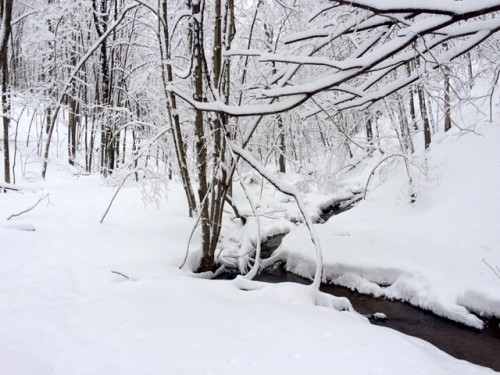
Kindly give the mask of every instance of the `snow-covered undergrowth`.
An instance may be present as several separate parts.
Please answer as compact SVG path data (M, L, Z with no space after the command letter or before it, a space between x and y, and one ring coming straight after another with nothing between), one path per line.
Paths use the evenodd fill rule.
M227 215L224 220L220 243L216 257L219 263L229 268L237 269L240 273L245 274L253 264L256 250L258 244L273 236L286 233L305 222L295 199L282 193L253 172L249 172L243 175L233 186L234 191L233 199L239 209L239 214L245 218L244 222L234 219L234 215ZM335 202L343 201L348 202L356 197L359 189L339 188L333 193L321 193L317 183L297 173L281 174L274 170L274 177L299 191L303 198L305 208L313 221L320 222L324 210L328 210ZM277 259L261 260L261 266L272 264Z
M324 279L366 293L405 301L456 321L478 328L482 328L482 321L468 311L479 315L500 317L500 278L492 271L500 262L500 154L500 127L491 124L475 129L477 133L453 131L445 136L436 134L432 148L426 155L427 176L418 178L418 199L413 206L408 204L407 191L408 180L402 163L393 165L386 173L384 184L369 190L366 199L351 210L329 220L326 224L317 226L324 251ZM287 270L308 278L314 276L314 253L306 228L295 228L283 241L280 256L286 263Z
M140 188L131 185L123 187L103 225L98 223L113 193L97 176L74 177L53 167L50 181L30 184L32 192L0 194L0 301L0 373L12 375L77 374L327 374L335 373L352 374L484 374L492 371L450 357L429 344L388 329L373 326L356 314L320 306L328 305L339 308L339 300L312 301L310 287L291 284L251 286L247 292L241 282L213 281L194 278L177 268L182 259L193 221L187 217L180 187L172 183L167 200L160 209L142 206ZM31 211L8 221L6 217L24 210L44 194L49 194L50 204L45 200ZM33 226L35 231L19 230L27 226ZM199 239L194 237L195 248Z

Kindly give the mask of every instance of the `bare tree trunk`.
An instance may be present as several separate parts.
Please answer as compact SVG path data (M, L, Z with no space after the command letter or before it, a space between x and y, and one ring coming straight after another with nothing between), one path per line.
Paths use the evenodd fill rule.
M284 173L286 173L286 164L285 153L286 149L285 136L285 130L283 126L283 121L282 116L283 115L279 114L277 120L278 121L279 139L278 143L279 149L279 172Z
M203 254L199 270L201 272L209 271L213 269L215 262L215 252L220 234L223 212L223 208L230 185L227 170L223 167L226 163L226 137L227 116L223 114L205 118L203 111L195 110L195 147L199 186L198 197L201 206L199 210L202 235L202 248ZM229 97L225 95L229 81L230 72L227 64L223 64L222 48L228 49L233 33L233 4L231 0L227 1L223 17L222 0L216 0L213 70L213 89L228 102ZM191 2L192 20L193 58L194 100L206 101L203 85L210 82L204 50L203 24L204 20L204 1ZM209 122L211 133L205 132L204 123L205 119Z
M1 76L2 101L3 123L3 130L4 162L4 178L6 183L11 183L10 170L9 139L10 113L10 103L8 95L9 72L8 67L8 43L11 32L11 24L13 0L3 0L0 4L1 23L0 30L1 39L0 40L0 69L2 69Z
M162 71L165 93L168 100L168 109L171 120L173 132L173 137L174 147L184 189L188 203L189 216L193 218L196 208L196 201L192 186L191 179L187 165L188 165L186 151L186 146L182 134L179 114L177 110L177 103L175 95L167 90L166 89L166 84L172 82L173 76L172 67L170 63L167 63L165 68L162 63ZM164 53L166 62L170 59L170 51L168 23L168 10L167 3L165 0L162 4L163 34L165 46L165 50ZM160 48L162 48L162 43L160 39Z
M469 51L466 56L468 64L469 85L469 87L472 91L474 84L473 65L472 59L472 55L471 51Z
M68 156L70 165L75 165L76 145L77 139L76 141L77 121L77 113L76 115L77 107L77 102L75 98L71 97L68 99L69 103L69 107L68 130Z
M412 140L409 126L404 103L402 96L398 93L398 103L400 122L400 127L403 144L404 152L406 154L413 154L414 148Z
M444 70L444 111L445 112L444 127L445 132L451 129L451 106L450 99L451 101L450 94L451 89L450 80L450 69L448 66L444 66L443 70Z
M368 117L366 123L366 136L368 145L368 149L369 153L372 153L374 149L373 144L373 132L372 119L369 113L368 112L367 117Z
M210 234L209 202L207 202L208 193L207 172L207 147L204 126L204 113L200 110L195 110L195 133L196 141L195 145L199 187L198 192L198 196L201 207L200 214L200 219L202 235L202 249L203 255L200 267L200 272L209 271L212 269L214 262L214 254L211 253L211 238ZM191 2L193 39L194 89L194 99L201 102L204 98L203 91L204 77L203 32L203 11L204 1Z
M2 104L2 111L3 115L2 119L3 125L3 137L4 159L4 178L6 183L11 183L10 170L10 147L9 142L10 112L10 104L8 90L8 82L9 76L7 56L7 47L5 47L2 52L1 65L2 63L2 82L1 86L2 92L2 96L1 100Z
M79 106L76 98L76 94L75 83L68 98L69 111L68 120L68 157L70 166L75 164L75 160L77 145L77 119L78 115L77 113ZM72 67L76 66L77 60L76 55L76 51L72 51L71 61Z
M414 87L410 87L409 91L410 97L410 113L412 126L415 131L418 131L418 124L416 119L416 115L417 111L415 101L415 92ZM406 64L408 76L412 73L412 64L413 63L409 62Z
M104 39L100 46L100 67L101 83L100 87L101 95L101 103L103 107L100 118L101 124L101 172L105 177L113 172L115 164L114 158L115 154L112 128L110 123L108 114L110 87L107 50L107 43ZM100 38L107 32L107 0L93 0L94 20L96 30L99 37Z
M421 117L423 122L424 132L424 144L426 150L430 146L431 140L431 133L430 124L426 108L425 93L422 86L420 84L417 89L419 100Z

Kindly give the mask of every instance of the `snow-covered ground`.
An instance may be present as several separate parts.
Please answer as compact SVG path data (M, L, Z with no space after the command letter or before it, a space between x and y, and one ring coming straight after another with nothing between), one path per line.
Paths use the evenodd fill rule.
M316 305L310 287L291 284L271 285L252 284L250 292L240 289L241 281L213 281L195 278L187 272L179 270L193 222L187 216L181 189L175 184L169 185L168 198L159 209L143 204L139 186L124 186L102 225L99 221L115 190L95 176L73 176L63 167L52 166L51 175L47 182L23 183L33 191L0 194L0 373L9 375L58 374L477 374L493 372L453 358L427 343L392 330L374 326L356 313ZM485 137L470 136L447 140L446 152L457 150L455 154L429 156L434 183L413 208L395 202L388 188L371 191L366 202L318 228L325 248L327 277L338 277L341 271L348 271L339 279L378 293L420 301L420 305L439 306L441 311L452 311L473 321L459 306L472 304L478 309L495 313L500 282L482 262L482 257L492 264L499 264L498 154L499 128L484 129ZM313 253L300 227L292 231L283 246L289 257L289 267L307 275ZM7 216L22 211L46 194L50 196L31 211L8 221ZM469 173L479 170L477 181L471 181ZM374 283L392 284L391 288L381 289ZM196 248L199 239L195 236L192 247ZM466 163L466 170L458 169L459 164Z

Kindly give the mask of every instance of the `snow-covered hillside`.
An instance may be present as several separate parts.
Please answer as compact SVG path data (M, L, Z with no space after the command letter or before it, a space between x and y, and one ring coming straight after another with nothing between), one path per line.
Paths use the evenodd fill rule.
M323 244L325 261L324 279L367 293L406 301L440 315L478 328L482 327L482 321L468 311L481 315L500 317L500 186L500 127L490 124L477 129L477 133L453 131L453 133L440 136L426 156L427 176L417 175L417 202L413 205L408 204L407 189L408 183L403 163L391 166L386 172L388 181L378 187L370 187L365 200L349 211L331 219L326 224L316 226ZM306 228L297 228L286 237L282 246L281 257L286 260L288 269L302 276L312 277L314 273L314 253Z

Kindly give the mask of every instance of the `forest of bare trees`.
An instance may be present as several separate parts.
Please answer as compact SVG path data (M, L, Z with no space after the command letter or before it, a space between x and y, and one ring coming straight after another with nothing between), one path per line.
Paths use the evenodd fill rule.
M3 123L2 143L4 190L16 189L15 164L40 163L40 176L50 179L50 160L63 156L81 174L99 173L105 178L118 180L179 179L184 188L190 216L196 217L202 233L203 258L199 270L208 271L217 266L215 256L224 215L241 216L232 199L232 185L240 169L251 166L282 191L278 173L266 173L265 166L282 173L289 171L313 174L308 165L318 155L328 155L332 162L331 173L356 166L362 158L402 156L412 184L411 157L419 145L429 149L435 133L458 126L452 110L473 101L476 81L488 82L489 90L479 95L492 98L500 71L499 58L500 1L429 1L411 2L360 0L268 1L198 0L2 0L1 7L0 57ZM388 133L399 142L399 150L385 150L384 139ZM23 112L31 116L29 129L19 129L17 120ZM21 152L20 144L32 151L29 155ZM387 128L387 118L394 127Z

